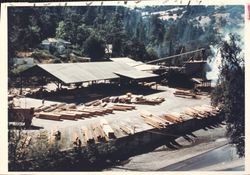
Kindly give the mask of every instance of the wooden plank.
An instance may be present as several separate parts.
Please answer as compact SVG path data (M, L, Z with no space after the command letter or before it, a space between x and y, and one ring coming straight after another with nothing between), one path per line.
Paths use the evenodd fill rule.
M115 105L110 108L117 111L127 111L127 108L126 107L116 106Z
M106 119L100 119L100 123L103 130L106 136L110 139L115 138L114 131L108 123Z
M71 104L67 104L66 107L66 108L71 109L76 109L76 104L72 103Z
M153 119L159 122L165 124L163 125L167 125L170 123L168 121L160 117L154 115L150 117L154 118Z
M144 118L144 121L148 124L154 127L155 128L161 129L163 127L161 126L157 123L153 122L155 121L150 120L150 118Z
M134 130L126 125L129 125L125 123L122 123L119 127L119 129L123 130L122 131L128 135L134 134Z
M132 109L136 109L136 106L132 105L126 105L120 104L116 104L115 106L128 107L126 108Z
M38 118L43 119L53 120L60 121L61 117L61 116L62 115L48 112L41 112L39 113L38 114Z
M101 126L99 124L95 123L91 124L91 125L93 129L93 131L95 138L96 141L104 141L109 139L106 139L105 134L101 128Z
M184 121L180 118L182 117L177 117L172 114L164 114L163 117L167 120L173 123L177 123L182 122Z
M85 126L82 127L82 128L84 139L85 137L85 142L88 143L94 143L95 142L92 131L88 128Z
M76 115L74 114L69 113L65 112L59 112L61 113L57 113L55 114L60 114L61 115L61 119L72 120L76 120Z

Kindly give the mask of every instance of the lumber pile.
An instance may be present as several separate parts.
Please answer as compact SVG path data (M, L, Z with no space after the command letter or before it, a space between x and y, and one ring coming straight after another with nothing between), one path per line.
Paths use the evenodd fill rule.
M198 96L194 93L189 91L181 90L176 90L174 93L175 96L185 98L198 98Z
M219 109L211 106L197 106L195 107L191 107L186 109L183 113L187 115L191 116L198 119L209 117L213 117L217 115L219 113Z
M129 125L125 123L121 123L119 126L119 129L125 133L126 135L130 135L135 134L135 133L134 129L128 126Z
M148 124L154 127L159 129L164 128L170 124L170 122L162 118L152 114L148 113L144 113L146 112L142 113L141 112L141 117L143 117L144 121Z
M125 95L114 97L105 97L107 98L103 99L103 102L121 103L130 104L142 104L153 105L163 103L161 102L165 101L165 99L161 97L151 98L147 98L142 95L133 95L132 93L128 93Z
M114 132L114 131L108 123L107 120L103 119L100 119L100 124L105 134L109 139L116 138Z
M97 142L108 140L108 137L107 140L104 132L101 128L100 124L95 124L97 123L93 124L92 123L91 128L93 132L94 140Z
M161 97L153 98L146 98L142 96L138 96L140 97L137 97L135 102L133 103L139 104L154 105L162 103L164 100L165 102L165 99Z
M175 114L171 114L167 113L168 114L163 114L162 116L163 118L171 123L175 124L176 123L180 123L184 121L183 117L174 115Z
M37 118L44 119L53 120L60 121L61 117L61 115L59 114L57 114L49 112L38 112L40 113L36 113L37 117Z
M124 111L131 110L135 109L135 106L129 105L125 105L117 104L110 107L112 110L120 111Z
M84 139L86 143L94 143L95 141L92 130L87 128L88 127L83 126L82 129Z
M61 116L60 119L72 120L76 120L77 119L76 114L65 111L60 112L62 111L54 113L57 114Z

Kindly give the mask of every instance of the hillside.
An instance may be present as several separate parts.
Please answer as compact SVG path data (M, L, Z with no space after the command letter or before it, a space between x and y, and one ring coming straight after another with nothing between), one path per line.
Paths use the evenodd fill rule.
M48 38L60 38L72 43L74 53L81 57L90 57L94 62L110 56L104 51L108 43L113 45L111 57L118 57L127 56L137 60L145 61L175 54L185 51L194 50L204 46L206 48L219 42L221 37L227 33L232 32L240 33L244 23L244 6L149 6L142 8L135 8L133 9L122 6L100 6L90 7L85 6L83 7L28 7L10 8L8 12L9 24L9 66L12 67L12 58L18 56L18 52L23 51L32 51L39 48L42 41ZM54 52L50 52L52 59L59 60L56 62L73 62L69 58L73 51L69 50L64 59ZM211 54L208 51L207 55Z

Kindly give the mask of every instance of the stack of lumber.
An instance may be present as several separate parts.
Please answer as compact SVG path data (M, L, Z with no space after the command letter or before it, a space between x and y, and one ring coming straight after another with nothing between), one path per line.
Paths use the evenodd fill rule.
M112 110L123 111L131 110L135 109L135 106L129 105L123 105L118 104L114 105L110 107Z
M191 91L180 90L176 90L174 93L175 96L185 98L198 98L195 93L189 92Z
M216 116L219 112L218 108L215 108L211 106L195 106L197 107L193 107L187 108L184 112L184 114L191 116L195 118L199 118L198 119L214 116Z
M142 96L143 97L139 96L141 97L137 97L135 102L133 103L139 104L154 105L162 103L164 100L165 102L165 99L161 97L154 98L148 99L150 98L146 98Z
M168 114L170 113L166 114L163 114L162 117L171 123L180 123L184 121L184 119L180 116L178 116L174 114Z
M163 128L167 128L165 127L170 124L170 122L166 120L165 119L154 115L146 112L146 114L144 111L142 114L141 112L141 117L143 117L144 121L148 124L154 127L159 129Z
M131 93L126 93L128 94L116 97L109 97L105 98L105 102L120 103L132 104L130 103L138 104L142 104L153 105L163 103L161 102L165 101L165 99L161 97L151 98L147 98L142 95L134 95Z
M89 113L92 115L102 115L106 114L113 113L113 110L109 108L97 107L85 107L81 109L81 111Z
M44 119L53 120L60 121L61 117L61 115L60 114L56 114L51 112L38 112L40 113L36 113L37 117L37 118Z
M62 104L54 104L47 106L43 105L38 107L39 108L35 108L35 112L40 112L41 111L45 112L49 112L53 111L57 109L63 108L63 106L67 105L64 103L60 103Z
M128 126L129 125L125 123L121 123L119 126L119 129L123 131L125 134L130 135L135 133L134 129Z
M94 143L95 141L93 134L92 129L88 129L87 127L83 126L82 128L83 136L85 140L86 143Z
M110 139L115 138L115 136L114 131L105 119L100 119L100 124L106 136Z
M108 140L108 139L105 135L105 134L100 125L100 124L95 123L91 125L91 128L93 132L94 140L97 142Z
M60 119L72 120L76 120L77 118L77 114L72 113L67 111L62 111L58 112L55 112L55 114L57 114L61 116Z
M96 106L101 105L102 101L100 100L95 100L87 103L85 103L85 106Z

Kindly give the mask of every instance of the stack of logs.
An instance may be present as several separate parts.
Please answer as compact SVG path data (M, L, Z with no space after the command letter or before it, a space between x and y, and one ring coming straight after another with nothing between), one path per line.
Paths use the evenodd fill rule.
M178 90L177 89L174 93L175 96L185 98L193 98L198 99L199 97L194 93L190 91Z
M219 113L219 109L211 106L207 106L203 105L205 106L199 106L191 107L187 108L184 112L175 114L171 113L164 114L160 116L157 116L147 112L142 113L141 116L147 124L154 127L159 129L166 128L168 125L180 123L185 121L191 118L202 119L202 118L213 117L217 116Z
M127 93L126 95L114 97L108 97L104 99L103 98L103 103L104 102L121 103L132 104L130 103L139 104L154 105L159 104L165 101L165 99L161 97L151 98L146 98L145 96L141 95L134 95L131 93Z
M137 97L135 102L133 103L138 104L154 105L159 104L165 101L166 100L162 97L152 98L153 99L146 98L142 96L138 97Z
M89 107L83 106L77 106L74 104L52 104L54 105L46 106L41 106L35 109L35 115L39 118L59 121L63 119L68 120L74 120L92 117L93 116L97 116L109 114L113 113L113 111L126 111L135 109L135 106L129 105L118 104L107 107L108 106L102 107L104 106L87 106Z

